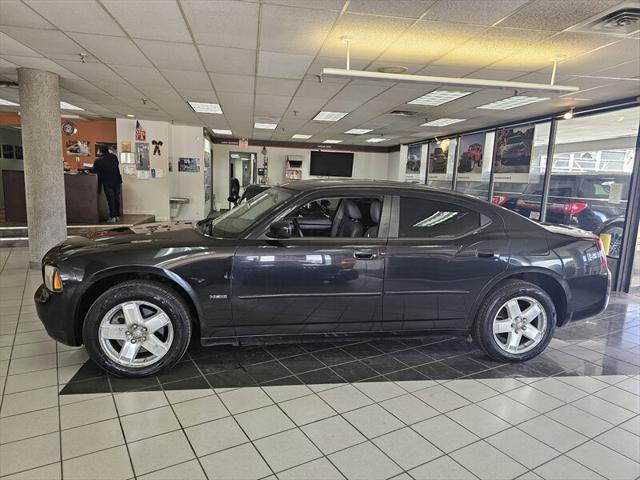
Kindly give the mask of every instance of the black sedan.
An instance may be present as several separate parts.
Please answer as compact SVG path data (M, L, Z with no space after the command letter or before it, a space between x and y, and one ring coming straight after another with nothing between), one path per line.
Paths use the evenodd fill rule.
M420 336L427 332L456 332L471 335L490 358L510 362L530 359L546 349L556 326L603 311L608 301L610 281L603 246L597 237L573 228L541 226L508 210L470 197L411 184L365 181L304 181L271 188L219 217L201 222L195 228L97 239L74 237L51 249L42 261L44 283L34 295L38 313L51 337L68 345L85 345L92 359L113 375L148 376L177 363L194 335L205 345L269 343L384 335Z

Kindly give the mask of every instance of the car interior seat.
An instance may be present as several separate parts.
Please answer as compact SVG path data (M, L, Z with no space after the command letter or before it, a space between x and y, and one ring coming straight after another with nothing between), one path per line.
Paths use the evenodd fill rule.
M335 216L331 232L331 237L360 237L363 235L362 214L358 206L354 201L345 199L341 203Z
M366 231L364 236L370 238L377 237L378 234L379 224L381 213L381 202L378 200L373 200L371 204L369 213L372 224Z

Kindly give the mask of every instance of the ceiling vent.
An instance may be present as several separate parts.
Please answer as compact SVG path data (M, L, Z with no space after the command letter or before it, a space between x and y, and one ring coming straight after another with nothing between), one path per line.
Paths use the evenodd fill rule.
M617 9L605 15L588 21L575 29L579 31L591 33L596 33L623 37L635 34L640 31L640 8L631 7Z
M419 113L419 112L407 110L393 110L388 114L390 115L404 117L414 117L420 114Z

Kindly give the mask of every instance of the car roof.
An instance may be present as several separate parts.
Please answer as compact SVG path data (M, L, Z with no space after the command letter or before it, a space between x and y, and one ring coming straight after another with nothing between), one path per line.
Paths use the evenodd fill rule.
M452 191L429 187L422 184L383 180L367 180L345 179L341 180L323 179L316 179L312 180L304 180L292 182L281 185L284 188L301 192L311 192L317 190L339 190L345 188L379 189L423 193L431 193L456 197L462 199L485 203L489 203L488 202L466 194Z

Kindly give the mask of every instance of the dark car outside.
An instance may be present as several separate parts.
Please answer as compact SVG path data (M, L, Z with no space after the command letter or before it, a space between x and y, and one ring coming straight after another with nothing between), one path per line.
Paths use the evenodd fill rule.
M203 345L274 343L387 335L420 336L434 331L470 335L489 357L502 362L526 361L545 350L557 326L601 312L608 303L610 277L600 239L582 231L565 227L542 226L510 211L472 197L411 184L367 181L303 181L270 188L217 218L199 222L195 228L94 239L73 237L51 249L42 260L43 284L34 295L38 314L50 336L66 345L84 345L93 361L112 374L126 376L148 376L176 364L195 335Z

